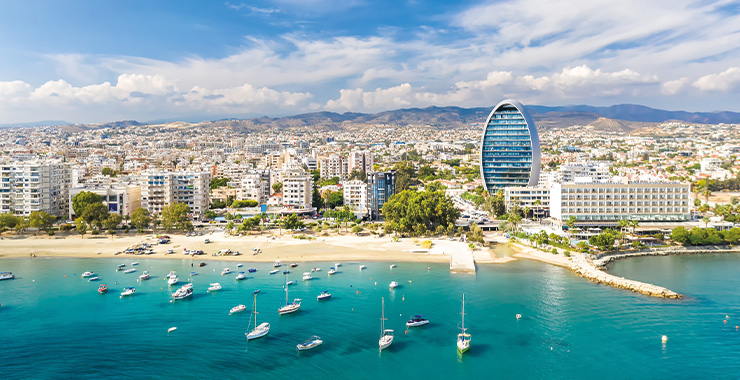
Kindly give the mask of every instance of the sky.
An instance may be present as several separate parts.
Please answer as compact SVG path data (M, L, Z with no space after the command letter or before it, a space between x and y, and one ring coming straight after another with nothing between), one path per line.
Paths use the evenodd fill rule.
M599 106L630 103L671 110L704 111L726 110L740 112L740 1L627 0L501 0L497 1L351 0L263 0L259 1L175 0L12 0L0 2L0 124L50 120L90 123L129 119L142 121L178 119L192 121L233 117L277 116L319 111L348 112L373 112L400 108L436 106L492 107L502 99L515 98L525 104L552 105L585 104Z

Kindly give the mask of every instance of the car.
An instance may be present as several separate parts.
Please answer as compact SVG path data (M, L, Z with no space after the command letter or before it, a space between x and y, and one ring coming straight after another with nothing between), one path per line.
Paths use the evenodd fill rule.
M167 252L167 254L172 254L175 252L171 249L168 249Z

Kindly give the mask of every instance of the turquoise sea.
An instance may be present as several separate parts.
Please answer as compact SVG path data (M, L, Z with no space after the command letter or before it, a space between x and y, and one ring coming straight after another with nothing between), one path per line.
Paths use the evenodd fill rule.
M611 273L658 284L687 295L683 301L663 300L591 283L564 269L530 261L480 267L477 275L451 275L446 265L400 263L392 271L387 263L364 263L369 268L361 272L356 262L343 262L337 275L327 276L330 263L301 263L288 277L298 283L290 288L290 297L303 298L302 310L294 315L277 316L282 296L283 275L268 275L271 264L244 264L259 270L238 283L234 275L220 276L224 266L236 270L235 264L209 261L207 266L191 268L191 260L164 260L122 257L111 259L66 259L29 258L0 260L0 271L14 271L16 280L0 281L0 374L4 379L21 378L107 379L186 378L417 379L481 378L488 379L740 379L740 300L740 255L709 255L626 259L612 264ZM228 316L229 308L242 303L252 308L252 290L261 289L258 299L259 322L268 321L273 327L267 337L247 343L244 334L251 318L248 312ZM171 303L164 275L172 269L185 281L191 269L200 273L193 277L195 297ZM462 357L457 354L455 344L463 291L466 299L466 323L472 336L472 349ZM378 352L381 297L385 297L387 327L395 329L396 339L390 349ZM312 351L298 353L294 345L314 334L324 338L324 345ZM405 323L412 314L424 314L432 323L405 332ZM114 271L118 263L130 264L138 259L137 272L129 274ZM311 282L301 282L301 274L317 266L322 268ZM121 299L118 295L124 286L136 286L135 297ZM222 282L224 289L211 295L205 291L210 282ZM91 269L102 281L89 283L79 276ZM315 297L324 289L334 294L331 300L318 302ZM143 270L149 270L153 278L140 284L136 280ZM110 291L102 296L95 291L101 282L109 285ZM402 286L389 291L388 283L396 279ZM660 342L663 334L670 338L665 345ZM168 328L177 326L177 331L167 334Z

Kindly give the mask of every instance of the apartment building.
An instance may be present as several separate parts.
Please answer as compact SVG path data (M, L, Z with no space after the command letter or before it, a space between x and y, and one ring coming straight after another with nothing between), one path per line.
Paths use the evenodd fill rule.
M348 160L343 158L338 155L330 155L329 157L325 157L320 160L319 168L320 172L320 177L326 179L334 177L346 178L348 174Z
M610 172L611 165L609 163L592 161L585 161L587 162L575 163L568 163L561 166L556 173L555 182L560 182L565 183L574 182L578 179L583 178L589 178L595 182L609 180L612 176Z
M208 209L209 201L209 186L211 175L208 171L177 172L161 171L148 171L141 174L141 205L153 214L160 215L164 207L176 202L184 203L189 206L193 219L200 220L204 212Z
M61 161L37 161L33 160L14 162L8 161L0 162L0 213L11 213L17 216L27 216L36 211L44 211L50 214L63 218L67 216L69 208L69 188L71 180L71 169L70 165Z
M342 183L344 205L349 206L351 210L353 210L358 217L362 217L366 214L367 206L367 197L368 193L367 188L367 183L360 180L355 180L351 181L346 181Z
M307 175L290 175L283 178L283 203L284 207L288 208L303 209L312 207L312 200L313 180L311 176Z
M537 186L535 187L506 187L504 190L504 198L507 211L511 209L516 204L522 210L526 208L530 209L530 215L538 218L543 218L548 216L550 212L550 189L547 187Z
M270 192L270 181L264 179L262 174L258 173L251 173L244 176L240 182L238 187L236 190L237 194L235 199L240 200L255 200L260 204L264 203L268 200Z
M117 213L123 217L132 215L133 211L141 206L141 186L132 184L116 183L93 183L91 184L81 184L70 189L69 194L69 202L70 206L74 196L83 191L95 193L101 196L104 204L107 206L110 213ZM69 207L69 220L73 220L78 216L74 214L72 207Z
M389 197L395 194L396 171L390 171L388 172L375 172L367 176L368 204L368 212L371 219L378 220L382 212L382 208Z
M363 171L367 174L372 172L374 163L373 158L373 153L369 151L350 151L348 158L348 172L352 172L354 170L359 171Z

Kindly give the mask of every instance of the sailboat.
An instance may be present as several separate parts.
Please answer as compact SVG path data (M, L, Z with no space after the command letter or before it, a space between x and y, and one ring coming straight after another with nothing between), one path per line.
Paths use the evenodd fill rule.
M285 278L284 288L285 292L284 300L285 304L281 307L278 310L279 315L289 314L300 310L301 304L301 299L296 298L292 303L288 304L288 287L287 274Z
M247 340L250 340L260 338L268 334L270 329L270 324L265 322L257 326L257 317L256 304L257 292L254 292L254 300L253 307L254 323L256 327L251 331L245 333Z
M463 293L462 304L462 311L461 313L462 317L461 332L457 338L457 348L458 352L462 354L469 350L470 347L471 335L465 332L467 330L464 326L464 318L465 314L464 307L464 295Z
M384 316L384 299L385 298L381 297L382 303L381 326L381 335L379 341L379 345L380 351L388 347L392 344L394 337L394 331L391 329L385 329L384 324L385 319Z

